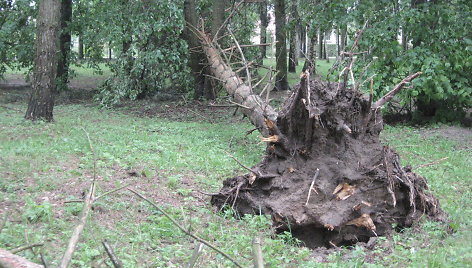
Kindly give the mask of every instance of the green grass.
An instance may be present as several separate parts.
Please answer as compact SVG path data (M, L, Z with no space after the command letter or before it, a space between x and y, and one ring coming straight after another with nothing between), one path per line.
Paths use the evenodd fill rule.
M97 65L98 69L91 68L85 65L81 65L79 66L75 64L71 66L72 73L71 75L73 79L86 79L92 77L107 77L111 75L111 72L104 62ZM15 67L11 68L12 67L7 67L4 74L6 78L10 77L12 75L27 74L29 70L28 68Z
M181 223L234 257L247 268L252 264L251 242L255 235L263 239L263 253L267 267L468 267L472 262L472 210L470 203L472 196L472 161L470 144L463 144L437 136L424 136L425 129L402 126L386 127L381 139L400 153L404 165L420 166L447 157L447 159L414 170L428 179L430 189L440 200L442 208L450 215L450 227L456 232L447 235L443 226L423 219L421 231L408 229L389 238L379 238L379 245L372 252L358 246L351 250L344 249L330 255L328 263L319 263L306 248L300 248L289 233L274 235L268 218L264 216L247 216L240 220L233 218L230 212L215 212L207 199L202 200L195 191L216 192L225 178L247 172L227 155L231 154L249 167L260 161L265 149L256 133L245 137L245 131L252 128L249 123L236 121L227 111L218 123L188 121L178 122L160 118L137 117L124 108L112 110L101 110L93 105L59 105L55 107L55 122L50 124L22 120L25 103L8 103L7 108L0 106L0 211L8 210L8 221L0 233L0 248L10 249L29 243L45 242L42 250L51 266L57 266L82 207L77 203L64 204L64 201L80 199L89 186L94 173L94 156L91 151L86 132L90 135L97 165L98 195L131 182L135 188L157 203ZM121 191L97 201L73 260L73 267L101 266L107 259L101 244L104 239L108 240L126 267L182 267L190 258L195 242L180 232L167 218L128 192ZM199 262L199 267L230 267L231 263L206 248ZM93 76L91 69L75 67L78 77L85 78ZM30 251L23 251L20 255L39 263L38 256ZM320 60L319 72L327 71L330 65ZM299 71L290 77L291 84L298 80ZM441 127L429 125L428 129Z

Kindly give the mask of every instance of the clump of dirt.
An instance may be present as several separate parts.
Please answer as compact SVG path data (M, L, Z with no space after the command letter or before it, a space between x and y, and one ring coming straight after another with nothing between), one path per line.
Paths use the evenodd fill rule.
M422 215L441 221L446 221L446 214L440 209L438 200L429 193L426 179L416 174L408 167L401 167L398 154L392 149L380 143L379 135L383 128L383 123L380 112L373 109L372 100L358 91L347 88L340 84L310 81L305 77L285 102L279 114L276 126L272 126L267 122L272 135L266 140L268 144L265 158L246 175L227 179L218 195L212 197L212 204L218 207L232 207L240 214L264 214L271 215L273 224L278 232L289 230L309 248L347 246L360 242L368 242L370 238L388 234L395 225L399 227L408 227L419 220Z

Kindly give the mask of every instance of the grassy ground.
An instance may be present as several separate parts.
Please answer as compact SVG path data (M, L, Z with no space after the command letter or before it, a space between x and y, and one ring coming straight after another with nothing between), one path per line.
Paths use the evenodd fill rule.
M256 235L263 239L263 252L267 267L407 267L466 267L472 264L472 209L469 202L472 197L471 177L471 131L452 126L431 126L420 128L403 126L387 127L382 137L385 143L397 149L402 157L404 165L412 165L418 173L427 177L432 191L440 200L442 206L450 215L453 234L448 234L443 226L424 220L420 228L407 229L388 238L380 238L373 251L360 246L350 249L332 250L330 255L322 255L299 246L289 233L275 235L270 225L270 220L263 216L253 216L235 220L229 213L217 212L209 203L209 197L201 192L217 192L225 178L247 172L227 155L231 154L248 166L256 164L264 153L264 147L256 133L246 136L244 131L253 128L248 123L231 116L232 110L217 109L199 105L183 107L176 103L159 103L143 102L113 110L101 110L92 104L71 104L55 106L55 123L32 123L21 118L26 107L24 99L7 103L0 97L0 227L5 214L8 218L0 232L0 248L12 249L25 244L40 242L45 244L41 250L52 267L57 266L81 209L81 204L65 201L81 199L88 188L95 173L98 179L98 195L127 184L152 199L187 228L213 243L247 267L252 266L251 241ZM196 243L184 235L161 214L129 192L124 190L107 196L97 201L73 260L73 267L104 267L108 259L101 244L104 239L108 240L126 267L181 267L188 262ZM231 263L206 247L196 267L230 267ZM38 250L19 253L29 259L39 263ZM88 142L87 132L96 155L96 173L93 168L95 161ZM0 88L0 92L7 94L9 90Z

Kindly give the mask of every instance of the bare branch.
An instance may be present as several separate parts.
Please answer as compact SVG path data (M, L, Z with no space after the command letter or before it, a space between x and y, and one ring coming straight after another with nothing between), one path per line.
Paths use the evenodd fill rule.
M189 232L181 225L167 213L154 203L139 193L132 189L128 188L128 190L132 192L145 201L155 208L160 212L167 218L177 227L183 232L187 235L204 244L219 253L227 259L231 261L235 266L242 268L242 265L237 262L237 261L227 254L209 242L203 239L196 235Z
M404 79L398 84L389 92L380 99L375 102L372 106L371 109L375 110L381 107L386 103L392 99L405 85L413 80L417 77L422 74L422 72L418 72L409 76Z
M114 267L115 268L122 268L123 266L121 262L116 256L112 248L108 243L107 240L104 240L102 243L104 247L106 252L110 259Z

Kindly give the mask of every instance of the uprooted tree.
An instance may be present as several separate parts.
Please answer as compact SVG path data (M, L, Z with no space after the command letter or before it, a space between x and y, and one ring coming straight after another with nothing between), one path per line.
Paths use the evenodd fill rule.
M252 92L252 88L233 71L218 46L202 31L194 30L200 39L214 77L219 80L243 112L263 135L263 141L267 142L266 155L260 163L250 169L248 174L227 179L219 193L212 197L211 203L220 208L231 207L240 214L269 214L277 231L289 230L309 247L351 245L357 242L366 242L371 237L388 234L394 226L409 227L424 215L443 222L447 218L439 206L438 200L428 192L426 179L414 173L410 167L401 167L398 154L392 149L381 144L379 135L383 128L383 122L379 109L412 80L422 73L416 73L407 77L385 96L373 103L372 96L367 96L343 83L332 83L310 80L309 71L303 73L299 84L295 88L278 113L265 101Z

